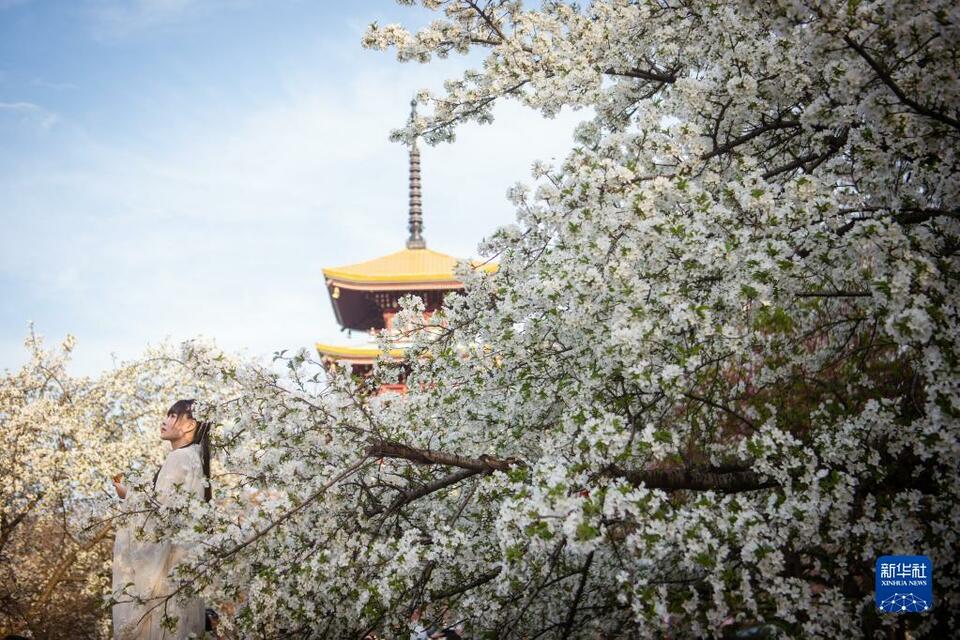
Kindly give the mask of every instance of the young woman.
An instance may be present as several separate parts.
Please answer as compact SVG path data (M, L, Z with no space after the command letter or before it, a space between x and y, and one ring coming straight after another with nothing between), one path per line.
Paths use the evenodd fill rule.
M113 553L113 591L119 602L113 606L114 640L182 640L191 632L201 637L205 628L205 606L201 598L192 598L184 605L178 604L175 596L163 604L161 599L177 589L169 575L187 551L183 546L167 541L157 543L135 538L134 531L139 522L131 522L117 530ZM171 451L154 477L154 494L157 501L164 505L179 483L182 490L210 500L209 424L195 420L191 411L194 400L178 400L170 408L160 429L160 438L171 443ZM174 633L160 626L165 610L167 615L179 618ZM122 475L113 477L118 497L125 500L131 490L121 484ZM144 603L130 602L135 593ZM124 586L133 583L124 594ZM147 516L146 529L151 526Z

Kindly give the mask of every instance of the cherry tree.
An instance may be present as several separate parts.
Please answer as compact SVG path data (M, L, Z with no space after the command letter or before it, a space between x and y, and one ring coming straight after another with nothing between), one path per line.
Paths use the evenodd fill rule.
M569 157L558 166L534 165L535 185L511 189L518 219L483 243L483 252L501 265L496 275L460 270L468 290L425 323L419 303L412 299L396 323L415 342L406 362L409 393L402 397L367 394L341 373L327 385L305 349L289 357L285 380L244 365L231 373L244 390L234 403L211 409L223 425L226 464L271 496L242 517L204 510L203 548L184 575L184 590L200 589L237 604L230 628L269 635L283 630L309 637L397 635L414 624L459 625L475 637L718 637L744 629L793 637L904 634L941 638L957 625L958 419L958 97L958 9L948 2L625 2L544 2L535 10L515 1L423 0L439 17L416 34L398 25L371 25L363 44L417 62L480 48L483 65L447 82L442 94L420 91L421 115L393 136L449 142L462 122L489 123L497 100L516 100L551 117L564 107L587 110ZM896 553L929 555L936 569L936 607L920 618L880 617L872 600L876 557ZM398 372L384 361L366 391Z
M91 637L99 630L101 637L109 637L109 611L104 617L101 595L110 586L111 548L116 523L105 515L105 502L117 501L111 479L114 474L153 473L165 452L157 430L168 407L180 395L202 394L217 397L199 385L178 356L183 348L165 344L146 350L141 358L119 364L96 377L72 376L67 369L77 339L68 334L57 349L48 349L31 324L25 344L30 358L18 371L5 371L0 381L0 418L4 443L0 452L0 633L31 633L34 637L55 638Z
M164 516L153 534L171 536L192 548L174 596L201 592L227 614L221 618L230 637L399 637L418 625L461 628L472 637L721 637L741 631L790 637L904 636L947 637L958 625L960 590L955 554L960 518L960 366L958 296L958 9L949 2L712 2L545 1L536 9L514 0L423 0L439 17L415 34L398 25L371 25L363 44L418 63L479 48L483 65L447 82L443 93L419 92L420 115L394 137L449 142L462 122L490 123L497 100L516 100L550 117L565 107L585 110L571 153L559 166L534 165L534 185L511 189L518 219L486 240L482 251L500 264L495 275L460 268L468 290L425 322L420 302L411 299L395 324L414 344L402 366L385 360L360 387L342 370L329 379L306 350L276 354L288 373L226 359L214 347L190 347L179 358L211 396L203 415L214 421L219 474L208 506L186 496L155 509ZM935 607L923 616L880 616L873 603L874 563L881 554L929 555L935 571ZM407 395L374 395L375 386L394 377L405 366Z

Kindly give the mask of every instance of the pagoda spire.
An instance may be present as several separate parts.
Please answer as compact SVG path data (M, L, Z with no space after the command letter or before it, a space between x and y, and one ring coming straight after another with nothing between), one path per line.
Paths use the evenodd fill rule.
M422 235L423 223L420 172L420 155L415 136L410 146L409 159L409 208L408 227L410 234L406 243L407 249L426 249L425 240ZM414 122L416 115L416 100L411 100L410 124Z

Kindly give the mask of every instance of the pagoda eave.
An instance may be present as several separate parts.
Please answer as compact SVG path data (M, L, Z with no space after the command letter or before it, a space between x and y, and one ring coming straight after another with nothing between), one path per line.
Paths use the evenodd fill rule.
M338 362L346 362L353 366L372 365L384 354L380 349L373 347L357 347L330 345L317 342L315 346L318 353L325 359ZM403 359L405 348L392 348L386 353L391 359Z
M459 290L464 288L463 283L457 280L448 278L447 279L425 280L415 276L405 280L401 277L396 277L389 279L364 281L352 280L338 277L324 270L327 285L331 292L336 288L360 291L400 291L423 290Z

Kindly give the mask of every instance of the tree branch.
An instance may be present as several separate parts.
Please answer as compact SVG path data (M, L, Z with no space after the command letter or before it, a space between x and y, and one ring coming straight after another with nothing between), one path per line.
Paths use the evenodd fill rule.
M458 483L461 481L481 473L480 471L469 469L463 469L418 488L401 493L386 509L381 508L373 511L370 515L375 515L383 511L388 516L407 504L432 493L447 487Z
M761 475L748 469L729 470L709 468L702 470L680 469L628 470L611 464L602 473L608 477L622 478L635 485L644 485L652 489L660 489L668 491L684 490L703 491L712 490L724 493L732 493L774 487L776 483L762 479ZM516 458L501 459L490 456L471 458L455 454L417 448L391 441L386 441L367 446L366 453L371 459L380 457L403 459L422 464L434 464L457 467L479 473L487 473L493 471L506 471L515 466L524 466L525 462ZM455 474L442 480L454 480Z
M501 568L498 567L481 575L477 578L471 581L438 593L431 592L430 597L430 602L443 601L482 585L496 578L501 572Z
M689 398L707 405L721 410L741 421L752 430L756 430L756 425L751 421L739 413L728 407L692 393L687 392L683 394Z
M604 473L609 477L622 478L635 485L644 485L648 487L668 491L682 490L703 491L711 490L723 493L735 493L775 487L776 483L769 480L763 480L761 475L751 470L724 472L708 469L701 471L686 469L630 470L611 464Z
M604 74L608 75L626 77L645 80L653 82L660 82L670 84L676 82L676 70L671 70L664 72L639 69L617 70L611 68L604 70Z
M103 527L87 542L74 549L60 561L51 575L46 581L40 595L31 605L28 619L33 619L41 608L47 603L57 587L61 582L66 571L72 567L80 553L89 550L102 541L113 529L113 524L109 523Z
M262 530L255 530L253 535L248 539L236 545L218 556L220 561L235 554L264 536L272 529L276 527L302 510L337 483L356 472L368 464L368 458L364 457L355 462L338 475L320 487L305 500L280 516Z
M472 0L467 0L467 4L479 15L482 20L488 27L488 28L500 38L500 42L495 44L500 44L507 39L503 32L487 13L482 9Z
M565 640L569 637L572 630L576 615L577 610L588 576L594 557L594 553L592 550L588 555L581 572L581 577L572 603L568 611L567 617L565 621L562 638Z
M876 73L878 77L896 96L899 100L919 114L926 116L956 129L960 130L960 121L919 103L906 95L902 88L898 86L892 77L889 70L871 56L862 45L858 43L849 36L844 36L844 40Z
M396 442L384 441L370 446L366 449L367 456L375 458L400 458L424 464L438 464L472 470L477 473L486 473L494 470L501 471L507 471L512 465L517 464L518 460L511 458L503 460L488 456L481 456L477 458L469 458L454 454L416 448Z
M800 122L792 121L777 120L767 124L759 126L738 137L728 140L723 144L715 148L701 157L701 159L706 160L730 151L748 141L767 132L782 129L796 128L801 126Z
M810 292L798 292L794 295L799 298L809 297L832 298L871 297L871 292L847 291L812 291Z
M4 548L10 536L14 530L25 517L37 504L44 494L41 492L33 498L25 508L11 522L6 522L4 515L2 526L0 526L0 552Z

